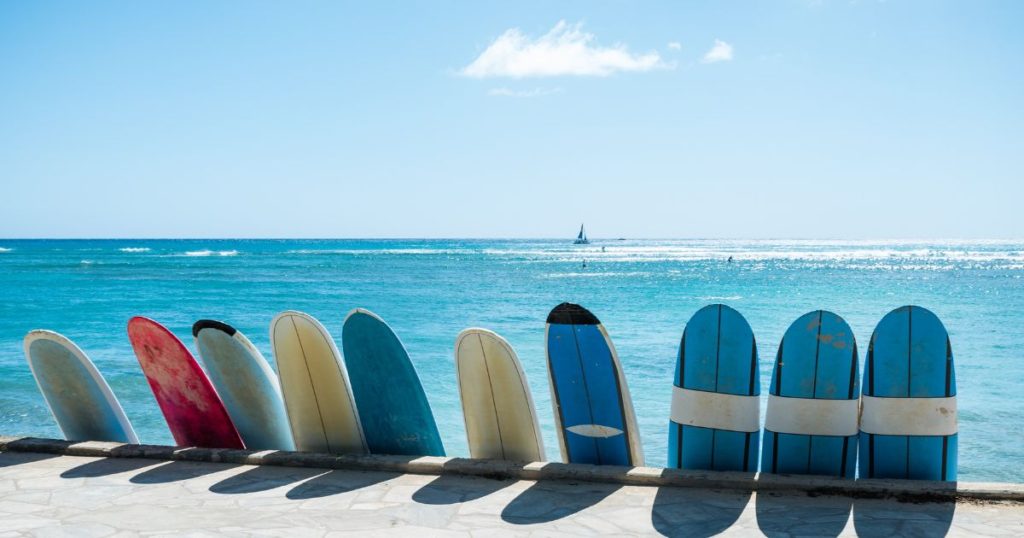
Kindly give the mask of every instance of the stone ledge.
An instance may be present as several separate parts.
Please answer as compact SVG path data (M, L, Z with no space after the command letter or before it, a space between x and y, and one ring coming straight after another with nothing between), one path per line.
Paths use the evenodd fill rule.
M92 441L76 442L40 438L0 436L0 451L45 453L72 456L130 458L352 470L434 475L461 475L500 479L578 481L654 487L668 486L693 488L848 496L858 498L891 498L914 502L959 500L1024 502L1024 485L1004 483L955 483L901 480L845 480L831 477L678 470L646 467L603 466L546 462L525 463L495 460L478 460L462 458L370 455L347 455L278 451L256 451L128 444Z

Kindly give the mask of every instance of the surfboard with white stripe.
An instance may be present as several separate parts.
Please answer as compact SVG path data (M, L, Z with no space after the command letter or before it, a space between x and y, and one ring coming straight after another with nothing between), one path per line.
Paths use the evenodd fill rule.
M872 336L865 362L863 407L860 431L860 477L865 478L895 478L955 481L957 476L958 443L957 426L956 385L953 356L947 331L936 315L928 310L917 306L904 306L889 313L878 323Z
M755 338L749 325L740 313L726 305L714 304L702 308L691 317L684 330L677 359L670 416L667 467L704 470L756 471L759 453L760 386Z
M819 310L800 316L787 330L782 340L775 363L767 406L761 465L762 472L777 473L827 475L854 478L857 445L859 385L857 344L851 328L840 316L827 311Z

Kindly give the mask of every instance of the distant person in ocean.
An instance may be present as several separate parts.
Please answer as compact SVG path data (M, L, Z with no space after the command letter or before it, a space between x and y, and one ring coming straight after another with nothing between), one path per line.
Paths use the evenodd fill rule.
M585 259L582 262L582 269L586 269L587 267L587 263Z
M732 263L733 261L733 256L729 256L727 262L728 263Z

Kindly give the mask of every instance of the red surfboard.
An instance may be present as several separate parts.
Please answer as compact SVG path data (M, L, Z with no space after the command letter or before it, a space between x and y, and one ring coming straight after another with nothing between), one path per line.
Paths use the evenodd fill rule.
M245 448L243 443L220 398L203 370L178 338L162 325L145 317L133 317L128 324L128 337L177 445L213 448Z

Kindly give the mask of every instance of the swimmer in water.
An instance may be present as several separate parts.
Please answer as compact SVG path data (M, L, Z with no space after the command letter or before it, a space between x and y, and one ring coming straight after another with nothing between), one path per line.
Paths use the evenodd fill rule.
M727 262L728 263L732 263L733 261L733 256L729 256Z

